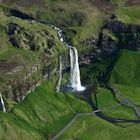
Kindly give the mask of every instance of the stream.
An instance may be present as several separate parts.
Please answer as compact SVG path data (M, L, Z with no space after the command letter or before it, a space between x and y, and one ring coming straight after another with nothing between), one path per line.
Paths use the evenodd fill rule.
M91 107L95 115L102 119L111 123L115 123L113 124L120 123L140 123L140 120L132 120L116 118L112 118L107 116L101 111L97 111L98 109L98 108L94 103L91 98L87 101L88 103ZM70 46L69 46L65 39L65 37L63 33L63 30L54 24L52 24L45 22L39 21L35 19L31 18L32 19L25 19L25 15L24 18L18 16L17 17L15 13L14 15L11 16L13 16L17 18L18 18L31 22L31 21L33 22L37 22L45 25L51 27L57 31L58 35L60 41L64 43L67 47L72 47ZM54 139L55 139L63 133L67 128L71 126L71 125L78 117L83 116L89 115L93 115L93 113L84 113L82 114L77 114L64 129L57 134ZM138 111L136 107L129 100L125 99L124 102L128 104L127 105L132 107L135 111L138 116L140 117L140 111ZM59 80L58 87L61 84L62 74L61 70L59 72L60 76L58 77L60 78ZM82 88L82 89L85 87L82 87L80 82L78 81L76 84L78 83L78 88ZM60 61L60 70L61 68L62 69L61 63ZM60 86L56 89L59 91ZM114 90L111 86L110 89ZM76 62L76 68L78 64ZM79 71L78 74L76 75L79 75ZM76 57L77 60L77 55ZM74 54L76 55L78 54ZM78 63L78 60L77 61Z
M115 88L110 84L106 84L106 86L110 91L111 89L112 93L116 96L114 96L116 100L122 104L123 105L125 105L133 109L138 117L140 118L140 108L138 108L138 107L134 105L134 103L127 98L123 96L123 95L119 90ZM121 99L121 100L120 102L117 98Z

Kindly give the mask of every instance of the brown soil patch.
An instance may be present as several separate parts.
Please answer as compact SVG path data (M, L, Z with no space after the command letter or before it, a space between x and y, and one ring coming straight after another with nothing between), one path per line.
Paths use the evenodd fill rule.
M114 11L117 5L113 4L112 4L106 0L89 0L89 3L90 1L93 5L106 13L109 13Z
M0 72L8 72L12 70L18 66L19 64L17 62L13 62L12 60L12 62L0 60Z
M19 6L28 7L32 7L30 6L36 5L40 7L44 7L45 5L45 0L2 0L2 2L8 4L8 5L15 4Z

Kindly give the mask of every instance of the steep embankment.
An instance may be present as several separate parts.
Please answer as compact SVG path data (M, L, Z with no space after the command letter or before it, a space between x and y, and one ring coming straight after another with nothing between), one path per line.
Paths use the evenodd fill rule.
M14 140L22 139L20 140L30 139L34 140L35 139L39 140L54 137L55 134L59 131L74 117L74 113L79 112L90 112L91 110L89 106L85 102L75 99L72 95L55 94L54 89L54 83L55 81L53 79L48 82L46 82L41 86L37 88L34 92L30 93L27 98L23 102L18 105L17 105L12 109L11 113L4 113L0 112L0 118L1 122L0 131L0 139L9 140L11 140L16 139Z
M0 47L0 58L1 64L0 71L3 76L1 77L2 89L4 89L3 94L8 98L19 101L23 100L26 95L27 91L34 90L37 85L41 83L42 76L45 75L45 78L49 79L51 74L51 70L55 70L57 64L57 57L65 48L58 39L57 34L54 30L42 24L15 18L12 15L16 14L18 16L25 19L33 16L38 20L51 22L63 27L66 38L70 43L77 47L80 52L84 55L80 61L93 63L82 69L82 80L89 83L95 81L100 85L102 85L109 80L111 74L111 80L120 90L124 90L125 96L130 97L139 106L139 95L137 91L139 91L137 83L140 79L134 74L139 74L139 70L137 69L139 56L129 55L134 52L126 53L124 59L122 53L119 57L116 53L123 49L139 50L139 26L134 24L139 24L139 5L132 6L132 3L126 0L122 2L113 0L108 1L104 0L93 1L91 0L54 1L50 0L45 1L41 0L30 1L22 0L20 2L16 0L10 1L7 0L2 3L7 3L8 7L2 6L1 5L0 19L0 27L1 33L0 40L2 45ZM59 94L55 95L53 90L56 80L54 81L50 81L37 89L29 95L27 97L23 102L15 106L10 113L4 114L0 112L1 121L0 132L0 139L12 139L44 139L53 137L56 133L62 129L73 116L73 112L81 112L90 111L88 105L68 95L67 97ZM95 139L99 138L114 139L119 138L128 139L139 138L139 125L126 128L125 130L121 128L95 118L86 118L82 121L75 123L72 132L66 132L66 134L62 139L66 137L75 138L81 138L82 135L85 139ZM109 116L116 118L137 119L134 113L131 109L127 108L116 102L108 90L99 89L97 97L98 101L98 106L101 111ZM125 71L132 65L133 67L131 73L125 74ZM20 14L16 9L27 13L31 15ZM136 95L137 99L132 96L130 89ZM95 128L99 128L95 130L96 134L94 136L93 132ZM13 1L15 10L8 9L13 7ZM127 77L130 74L129 81L127 81ZM113 12L117 15L110 16ZM37 68L39 67L39 71L36 73ZM128 126L124 124L121 126L125 127ZM34 67L36 62L38 67ZM135 65L133 60L136 60ZM111 10L111 13L107 12ZM121 70L123 67L123 73Z
M139 58L140 60L140 52L134 52L126 50L124 50L120 52L120 56L115 65L112 72L110 79L110 83L111 83L123 93L123 95L132 101L137 105L139 106L140 105L139 94L140 88L139 90L140 82L140 76L139 78L140 71L139 66L140 68Z
M66 51L66 47L59 40L56 32L52 28L42 24L20 19L15 17L11 17L7 16L5 12L4 7L0 7L0 15L1 19L0 24L0 43L1 41L0 50L0 91L4 97L4 99L7 99L7 108L10 109L13 101L19 102L23 100L29 92L34 91L35 87L41 84L43 79L49 79L56 70L58 66L58 55Z
M119 140L117 139L129 140L136 139L140 137L139 130L140 132L140 128L139 125L134 125L126 128L122 128L118 126L113 125L106 122L105 121L95 117L96 116L85 116L87 117L82 117L75 122L66 133L65 133L57 140L72 139L70 138L76 139L93 140L99 139L100 140L104 139L105 140Z

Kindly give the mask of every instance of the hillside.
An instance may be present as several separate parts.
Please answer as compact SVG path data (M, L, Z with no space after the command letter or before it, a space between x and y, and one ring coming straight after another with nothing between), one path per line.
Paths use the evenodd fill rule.
M59 139L63 140L67 139L102 140L102 139L109 140L121 139L126 140L135 140L140 138L139 132L140 128L140 96L139 92L140 80L140 44L140 0L59 0L1 0L0 3L0 123L0 140L32 140ZM3 109L5 106L6 112Z

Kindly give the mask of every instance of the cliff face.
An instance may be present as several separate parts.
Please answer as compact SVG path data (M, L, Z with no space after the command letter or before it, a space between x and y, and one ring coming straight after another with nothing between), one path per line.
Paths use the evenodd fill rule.
M48 80L56 70L58 66L57 58L59 54L63 54L65 51L65 47L59 40L56 32L45 25L33 21L34 18L39 21L50 22L63 26L63 32L69 44L73 45L78 48L80 55L79 61L81 65L84 64L90 64L102 60L107 57L111 57L116 54L119 50L124 48L137 51L139 50L140 36L140 26L131 24L127 24L117 20L115 15L112 16L108 23L108 14L102 12L110 9L113 13L115 8L117 8L117 5L105 0L96 1L88 0L84 0L80 8L81 0L77 1L73 1L74 3L66 1L61 2L53 1L46 2L42 0L43 1L15 1L17 0L10 1L2 1L8 5L0 8L0 16L2 16L3 21L0 21L0 27L1 33L5 39L5 45L1 44L0 49L6 48L7 49L3 55L0 54L0 58L1 64L0 73L5 75L1 77L1 84L0 88L3 93L7 99L12 100L19 102L23 100L28 92L35 89L35 87L41 83L44 78ZM13 5L11 4L15 3L15 9L12 9ZM67 63L65 69L70 66ZM4 56L8 56L7 58L3 57ZM24 11L25 13L20 12ZM85 9L87 10L80 10Z
M140 42L140 26L138 25L126 24L116 20L115 20L113 21L112 21L106 24L103 28L106 29L110 30L119 40L119 46L122 48L126 48L132 50L139 50L140 48L139 44Z
M35 88L41 84L44 79L48 80L56 71L58 67L58 56L67 50L59 40L57 34L55 30L49 27L44 24L34 22L29 20L25 20L15 17L10 16L6 14L0 8L0 13L3 17L3 20L0 21L0 52L1 50L0 57L0 91L5 99L9 102L16 102L20 102L24 100L28 93L35 90ZM6 108L9 108L9 103L8 103Z
M140 44L139 46L140 40L140 25L126 24L117 20L111 20L102 27L102 31L100 32L97 40L95 44L96 46L97 44L97 49L93 52L87 52L84 54L80 56L80 63L83 64L87 64L97 61L95 60L100 60L103 58L113 55L119 51L121 49L127 49L135 51L139 51L140 49Z

